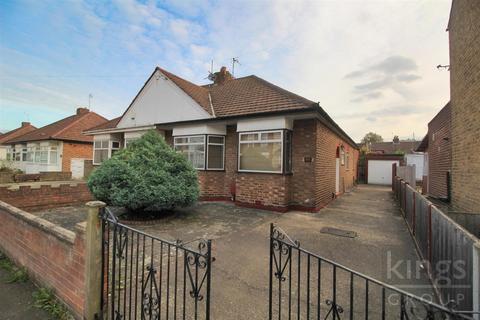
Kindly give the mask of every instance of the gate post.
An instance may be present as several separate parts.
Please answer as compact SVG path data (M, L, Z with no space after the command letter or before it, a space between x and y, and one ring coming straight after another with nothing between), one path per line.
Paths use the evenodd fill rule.
M102 229L102 222L99 214L101 209L107 205L103 202L99 201L91 201L86 204L88 211L86 224L85 247L85 295L84 318L86 320L101 319L101 295L103 290L102 275L103 271L102 264L102 244L103 240Z

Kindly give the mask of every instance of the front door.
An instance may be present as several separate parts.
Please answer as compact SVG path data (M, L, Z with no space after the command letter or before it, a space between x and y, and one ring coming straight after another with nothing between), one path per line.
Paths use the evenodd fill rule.
M340 158L336 158L336 174L335 187L335 191L337 195L339 192L340 173Z

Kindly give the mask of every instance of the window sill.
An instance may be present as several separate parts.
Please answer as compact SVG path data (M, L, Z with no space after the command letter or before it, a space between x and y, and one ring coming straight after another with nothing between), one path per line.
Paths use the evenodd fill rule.
M287 173L277 172L273 172L255 171L238 171L237 169L236 173L239 174L261 174L266 175L264 174L279 175L293 175L293 173Z

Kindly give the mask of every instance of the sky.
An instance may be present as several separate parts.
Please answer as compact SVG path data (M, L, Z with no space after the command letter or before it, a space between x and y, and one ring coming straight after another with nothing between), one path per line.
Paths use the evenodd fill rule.
M240 64L235 65L235 77L254 74L282 87L319 103L332 118L355 140L359 141L369 130L378 133L388 142L395 136L421 139L426 132L428 122L449 101L449 71L435 67L449 64L447 26L451 0L412 1L393 0L283 1L279 0L245 1L232 0L222 1L197 0L165 1L87 1L83 0L45 1L38 0L24 1L2 0L0 4L0 132L17 128L22 120L39 127L73 114L78 106L86 106L109 119L121 115L157 65L197 84L204 84L213 59L214 71L224 65L231 70L231 59L237 56Z

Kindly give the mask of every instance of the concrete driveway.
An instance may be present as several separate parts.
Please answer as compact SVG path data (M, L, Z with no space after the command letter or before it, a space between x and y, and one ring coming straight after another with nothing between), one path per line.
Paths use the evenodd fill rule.
M299 240L303 248L379 280L398 286L405 290L419 295L432 293L429 283L424 272L420 268L417 273L415 268L418 258L406 226L389 188L365 185L361 185L352 192L345 194L317 213L291 212L281 214L258 210L237 207L226 203L202 203L192 208L183 210L173 216L166 217L155 224L136 225L133 227L167 240L181 239L185 241L202 237L213 239L213 254L216 260L213 264L211 305L214 319L263 319L267 318L268 304L269 255L269 231L270 223L274 223L286 231L291 238ZM339 273L337 293L343 304L348 304L349 286L346 280L342 280ZM328 227L352 231L358 234L354 239L320 232L323 227ZM331 269L323 263L324 274L321 279L325 287L332 288ZM371 286L369 296L372 306L380 303L380 291ZM363 311L364 294L360 294L354 303L363 305L354 313L359 316ZM327 293L321 297L322 312L327 311L324 299L329 298ZM364 284L357 279L354 286L358 290L364 290ZM317 289L312 287L312 300L316 299ZM374 314L381 311L371 308L368 314ZM307 292L302 291L302 304ZM282 296L282 304L286 302L287 296ZM312 310L316 308L315 303L311 302ZM400 317L396 312L393 318ZM312 269L316 266L312 260ZM298 294L293 290L292 295ZM311 281L315 280L313 275Z

